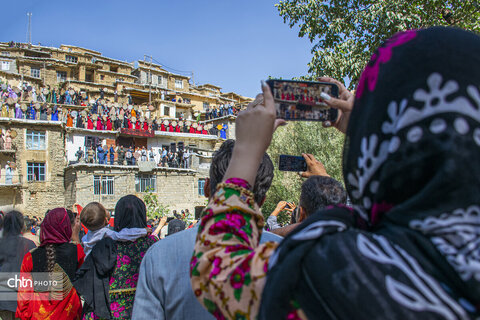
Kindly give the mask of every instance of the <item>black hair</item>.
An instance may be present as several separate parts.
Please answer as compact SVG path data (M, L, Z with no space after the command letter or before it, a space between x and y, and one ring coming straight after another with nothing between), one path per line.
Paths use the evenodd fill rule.
M231 139L225 141L215 153L213 157L209 172L210 180L210 194L212 195L215 193L217 185L222 181L232 156L235 141ZM274 166L269 156L265 153L257 173L254 186L253 187L254 199L257 204L261 204L265 198L266 194L272 183L274 175Z
M3 223L3 237L20 235L22 233L24 225L24 218L22 213L18 211L14 210L7 212L4 218Z
M300 201L300 205L305 211L306 216L309 216L318 210L322 209L329 205L342 204L346 203L346 192L341 183L331 177L317 176L312 176L302 183Z

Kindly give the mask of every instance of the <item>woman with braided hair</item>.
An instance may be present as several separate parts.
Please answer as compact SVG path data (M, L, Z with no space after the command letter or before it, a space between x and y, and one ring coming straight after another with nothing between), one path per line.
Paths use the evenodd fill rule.
M81 245L70 243L72 235L72 227L68 212L63 208L57 208L48 212L41 225L40 241L41 243L39 247L26 254L23 260L20 272L23 278L36 277L30 273L48 273L47 277L39 280L44 281L53 280L45 287L33 286L33 288L19 288L16 316L22 319L80 319L82 311L82 305L75 289L72 285L76 270L82 265L85 255Z

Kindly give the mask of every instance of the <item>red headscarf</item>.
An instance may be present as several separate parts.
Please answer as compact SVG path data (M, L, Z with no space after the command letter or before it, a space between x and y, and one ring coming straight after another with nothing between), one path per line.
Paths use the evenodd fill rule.
M70 220L67 212L65 208L55 208L47 213L41 225L40 240L41 244L39 245L42 246L49 244L60 244L65 243L70 241L72 234L72 230Z

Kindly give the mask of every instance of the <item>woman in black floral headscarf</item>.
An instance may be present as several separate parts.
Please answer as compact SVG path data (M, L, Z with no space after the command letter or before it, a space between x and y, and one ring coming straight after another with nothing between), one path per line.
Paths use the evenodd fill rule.
M463 319L478 316L480 304L480 89L480 40L477 35L457 29L432 28L425 30L404 32L396 35L377 50L361 76L348 129L344 151L344 174L347 189L354 205L354 210L335 208L313 217L286 239L277 251L275 267L271 270L263 296L262 319L283 315L271 307L290 301L297 301L309 317L344 318L432 318ZM278 281L286 272L290 275L285 281ZM288 296L277 292L292 292Z
M205 210L207 215L202 219L191 265L192 287L200 302L218 318L257 317L261 319L373 319L470 319L480 316L480 54L480 36L454 28L431 28L400 33L384 43L375 53L362 74L354 100L342 86L342 104L340 122L333 124L347 135L344 150L344 178L354 208L334 207L311 216L276 248L274 244L257 244L264 220L249 191L257 164L253 159L266 150L274 130L275 112L272 95L268 87L263 87L265 103L254 103L237 118L236 128L238 145L224 179ZM332 98L328 103L332 105L341 100Z

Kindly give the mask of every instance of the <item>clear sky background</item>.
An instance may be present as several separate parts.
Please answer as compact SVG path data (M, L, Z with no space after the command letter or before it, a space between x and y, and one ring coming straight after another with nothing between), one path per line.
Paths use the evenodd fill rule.
M305 75L308 69L307 64L311 58L309 39L298 38L298 28L291 28L283 22L274 4L279 1L265 0L153 0L148 1L100 0L67 1L53 0L16 0L2 2L2 18L0 22L0 41L26 42L27 29L27 12L32 12L32 43L57 47L61 44L69 44L99 51L105 56L130 62L143 59L144 54L151 55L161 64L178 70L193 71L195 84L210 83L223 87L222 92L234 91L253 98L260 90L260 81L270 76L288 78Z

